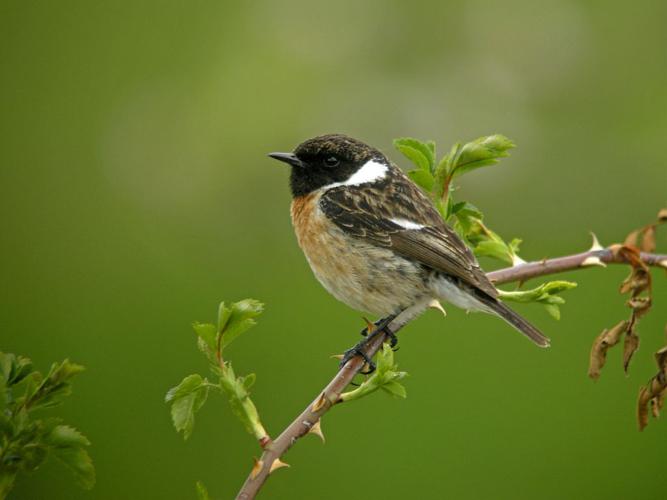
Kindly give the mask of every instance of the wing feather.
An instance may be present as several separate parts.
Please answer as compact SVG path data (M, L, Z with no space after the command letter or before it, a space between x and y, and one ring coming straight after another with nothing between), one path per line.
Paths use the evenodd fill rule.
M497 297L497 291L481 269L472 253L455 231L446 225L428 198L398 169L392 166L387 177L381 181L371 184L335 187L324 192L320 200L320 208L331 221L348 234L365 240L377 245L394 249L398 254L418 261L430 268L455 277L492 297ZM394 220L407 220L422 227L418 229L406 229Z

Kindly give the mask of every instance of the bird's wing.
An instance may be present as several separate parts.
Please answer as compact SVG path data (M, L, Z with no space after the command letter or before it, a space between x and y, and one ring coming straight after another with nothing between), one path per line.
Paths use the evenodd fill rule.
M327 190L320 199L320 209L334 224L349 235L363 239L376 245L391 248L398 254L415 260L433 269L455 277L494 298L499 294L481 269L472 253L455 231L445 224L429 199L399 169L391 168L387 177L379 182L354 186L341 186Z

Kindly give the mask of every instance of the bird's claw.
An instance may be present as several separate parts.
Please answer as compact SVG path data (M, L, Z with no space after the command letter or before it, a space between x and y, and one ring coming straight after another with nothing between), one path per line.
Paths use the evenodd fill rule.
M360 343L356 345L350 349L346 350L344 354L342 359L339 364L340 368L344 367L347 363L349 361L356 356L360 356L364 359L365 365L369 366L367 371L360 371L360 373L365 375L373 373L376 369L376 365L373 360L369 357L363 349L364 345L360 341Z

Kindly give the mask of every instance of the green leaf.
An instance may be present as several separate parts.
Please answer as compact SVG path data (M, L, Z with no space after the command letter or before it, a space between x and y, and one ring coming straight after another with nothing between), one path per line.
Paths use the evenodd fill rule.
M453 145L449 153L440 160L434 170L434 174L435 180L432 192L432 198L435 200L439 200L448 198L452 187L451 184L451 173L453 166L456 162L461 150L461 146L458 143Z
M523 290L509 291L499 290L501 299L506 301L525 302L563 303L563 298L556 295L560 293L576 288L577 284L573 282L557 280L544 283L530 290Z
M26 439L28 443L22 443L20 450L20 468L25 471L30 472L39 468L45 461L48 456L48 449L46 445L40 442L33 436Z
M398 138L393 141L395 147L411 161L422 170L426 172L433 173L434 171L435 157L435 144L432 140L425 143L417 139L405 137L407 138Z
M89 446L90 443L86 437L73 427L66 425L58 425L52 429L47 438L47 442L54 447L76 447Z
M89 440L75 428L65 425L56 425L46 437L45 441L49 446L50 451L62 462L73 471L79 484L84 488L88 489L92 488L95 483L95 471L90 457L84 447L91 445Z
M450 149L450 150L438 163L435 170L436 177L440 180L444 180L444 178L450 175L451 171L456 163L459 156L461 152L461 147L460 143L455 143Z
M11 418L11 414L7 412L3 411L0 414L0 436L4 435L8 436L14 434L15 430L13 421Z
M499 159L505 157L509 156L509 150L516 146L507 137L497 134L492 136L481 137L471 142L467 143L462 147L458 156L450 169L450 173L453 178L464 174L481 167L493 165L498 163Z
M246 376L242 378L242 382L245 389L247 391L253 386L256 380L256 375L255 373L251 373Z
M382 350L378 353L376 370L358 387L351 391L341 394L342 401L351 401L368 395L380 389L394 396L405 398L407 395L405 388L398 382L405 377L408 373L398 371L398 368L394 361L394 353L389 345L384 344Z
M410 170L407 174L410 179L427 193L430 193L433 188L434 182L435 180L433 176L429 171L421 170Z
M226 328L230 318L232 314L232 308L227 308L224 301L219 304L218 312L217 329L217 333L223 332Z
M451 215L456 218L454 222L460 224L463 230L464 234L471 232L473 225L481 222L483 218L483 214L477 207L470 203L463 200L462 202L454 203L451 209Z
M10 353L4 353L0 352L0 373L2 374L2 378L8 387L18 384L28 375L34 370L30 359Z
M514 238L509 242L508 246L510 250L514 255L518 254L520 246L522 242L522 240L518 238ZM513 260L513 265L517 264Z
M222 336L222 348L224 349L243 333L256 324L255 318L263 311L263 304L257 300L251 299L246 299L232 304L230 308L225 308L223 303L220 308L225 310L220 316L223 320L223 326L219 331Z
M217 333L218 331L215 325L208 323L200 323L196 322L192 325L194 330L197 335L211 351L215 351L217 347Z
M425 142L426 146L429 148L431 155L432 161L432 165L434 166L435 165L436 151L436 145L434 141L430 140Z
M85 369L83 366L73 363L66 359L60 363L53 363L46 377L40 379L41 375L37 372L33 372L29 374L28 382L26 392L27 401L25 406L32 409L53 407L59 405L65 397L71 394L71 387L70 380Z
M171 411L173 424L178 432L183 432L184 439L188 439L192 432L194 426L195 414L203 405L206 401L208 394L208 380L197 374L193 374L184 378L180 384L170 389L165 397L165 401L172 404Z
M91 489L95 483L95 470L91 458L85 449L76 447L65 447L61 448L54 448L53 453L57 459L69 468L74 473L79 485L85 489Z
M535 288L528 290L507 291L499 290L499 298L504 301L510 301L527 303L528 302L535 302L543 304L547 312L556 319L560 319L560 312L559 305L566 302L559 294L565 291L575 288L577 284L573 282L559 280L544 283Z
M46 376L34 370L31 361L27 358L10 354L0 353L0 429L0 482L7 477L4 472L14 475L20 471L32 471L40 467L50 453L74 471L78 482L87 488L94 484L94 470L91 459L84 448L90 444L82 434L72 427L60 424L60 419L54 418L33 419L33 410L52 407L60 403L65 396L71 393L71 379L83 371L83 367L67 360L53 364ZM23 382L24 386L21 396L13 395L12 386Z
M473 249L475 256L486 256L494 258L510 264L513 264L512 254L510 249L502 240L488 239L478 243Z
M11 353L0 352L0 374L2 375L2 379L9 382L13 364L14 362L15 355Z
M433 201L436 208L436 209L444 221L445 219L446 221L448 208L449 205L445 203L440 199L437 199Z
M381 386L383 390L394 396L405 398L407 397L407 393L405 387L401 384L395 381L391 381Z
M221 388L228 397L231 408L233 412L242 423L248 432L255 436L258 440L266 437L266 432L261 423L258 412L253 402L249 396L248 390L255 380L255 375L251 374L245 377L237 377L235 374L230 362L225 362L223 369L221 370L220 383Z
M198 500L210 500L210 497L208 492L206 488L202 482L201 481L197 481L196 486L197 496Z
M559 320L560 320L560 309L558 305L554 304L545 304L544 306L546 310L554 319Z

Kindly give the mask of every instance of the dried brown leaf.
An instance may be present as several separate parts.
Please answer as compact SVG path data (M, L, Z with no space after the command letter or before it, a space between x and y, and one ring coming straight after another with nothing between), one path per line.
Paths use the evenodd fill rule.
M642 387L639 393L637 407L637 417L639 430L641 431L648 425L649 417L648 404L651 399L650 392L647 387Z
M644 429L648 423L649 405L653 416L657 418L664 404L665 399L667 396L667 345L655 353L655 358L659 368L658 372L648 383L648 384L640 389L638 400L637 413L638 423L640 431Z
M591 349L588 376L593 379L599 378L601 370L605 364L607 350L618 343L622 334L627 330L629 323L627 320L623 320L609 330L605 329L602 332L595 340Z
M624 246L630 246L635 247L637 244L637 242L640 230L636 230L628 234L624 242Z
M643 316L650 310L652 302L650 297L633 297L628 300L626 304L633 309L633 317L635 321Z
M656 411L654 412L658 415L656 415L656 419L658 417L664 405L665 399L667 395L667 388L666 388L662 390L662 391L655 399L657 404L655 404Z
M638 350L640 341L633 324L629 329L626 334L624 343L623 360L623 369L627 375L630 362L635 352Z
M659 395L655 397L651 400L651 404L652 416L655 418L659 418L662 407L664 403L665 395L667 391L662 391Z
M646 227L643 233L641 243L641 250L645 252L654 252L656 247L655 238L655 225L650 225Z
M614 245L611 248L615 255L619 255L626 261L634 268L641 268L648 269L648 266L642 261L639 249L634 245L623 244L625 245L619 246Z
M649 407L653 416L657 418L664 403L665 396L667 395L667 384L663 377L662 382L657 375L650 380L648 384L640 389L637 412L638 416L638 423L640 431L644 429L648 423Z

